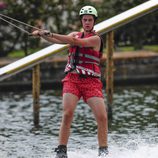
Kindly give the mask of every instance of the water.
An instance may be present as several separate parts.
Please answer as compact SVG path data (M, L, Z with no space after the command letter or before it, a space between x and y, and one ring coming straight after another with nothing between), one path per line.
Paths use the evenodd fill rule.
M60 124L62 111L61 100L61 91L52 91L43 91L41 95L40 124L41 128L37 129L33 127L32 106L32 97L31 92L16 92L2 93L0 95L0 158L53 158L54 154L53 150L58 143L58 132ZM158 86L150 87L152 86L142 86L138 87L122 87L115 89L113 111L113 120L109 122L109 154L106 158L158 158ZM97 148L96 123L89 107L82 101L80 101L77 107L72 127L72 131L68 147L69 158L97 158Z

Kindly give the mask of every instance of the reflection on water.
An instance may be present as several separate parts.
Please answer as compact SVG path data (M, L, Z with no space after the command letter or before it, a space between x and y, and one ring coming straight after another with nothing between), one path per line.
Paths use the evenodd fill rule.
M61 98L61 91L44 91L41 95L41 99L40 122L41 128L37 129L33 128L32 103L32 97L31 92L15 93L12 92L8 93L1 93L0 96L0 158L53 158L54 154L53 150L56 146L58 141L58 132L60 124L62 111ZM109 147L110 153L108 157L111 158L158 158L158 87L153 87L143 86L141 87L131 87L133 88L125 87L117 88L114 95L113 118L109 125ZM96 158L97 152L97 138L96 134L97 130L95 121L90 109L83 101L80 101L77 107L72 126L72 133L69 141L68 150L69 158Z

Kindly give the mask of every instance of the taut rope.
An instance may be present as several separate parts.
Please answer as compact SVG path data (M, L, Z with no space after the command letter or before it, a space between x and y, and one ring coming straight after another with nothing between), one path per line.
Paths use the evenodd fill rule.
M2 14L0 14L0 19L11 25L15 27L21 31L29 35L31 35L31 33L22 28L18 26L12 22L8 21L7 19L11 20L15 22L23 25L28 27L33 28L37 30L43 30L38 28L23 22L10 17Z

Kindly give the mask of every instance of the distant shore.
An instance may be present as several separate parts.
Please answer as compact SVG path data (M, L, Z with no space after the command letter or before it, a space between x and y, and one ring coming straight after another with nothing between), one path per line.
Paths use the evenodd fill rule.
M147 51L137 51L133 52L118 52L114 53L113 60L114 58L114 83L116 86L119 85L143 84L158 84L158 53ZM61 80L65 75L63 71L66 63L67 59L66 57L61 55L60 57L59 55L48 59L45 62L41 63L41 88L44 89L60 89L62 86ZM5 91L26 90L31 90L32 88L32 70L30 69L22 72L0 82L0 91ZM19 59L15 58L0 58L0 67L2 67L11 63ZM104 78L106 71L106 56L103 56L103 59L101 60L102 70L103 75L102 76L102 80L105 86L105 76Z

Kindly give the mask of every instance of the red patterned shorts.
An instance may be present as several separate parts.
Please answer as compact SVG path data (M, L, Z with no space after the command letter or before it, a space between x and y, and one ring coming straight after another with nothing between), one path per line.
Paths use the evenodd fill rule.
M70 73L62 80L63 84L63 94L66 93L70 93L76 95L80 100L81 96L86 103L88 101L86 100L92 97L99 97L103 98L102 87L103 87L102 83L99 78L88 77L86 78L81 77L79 74Z

